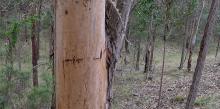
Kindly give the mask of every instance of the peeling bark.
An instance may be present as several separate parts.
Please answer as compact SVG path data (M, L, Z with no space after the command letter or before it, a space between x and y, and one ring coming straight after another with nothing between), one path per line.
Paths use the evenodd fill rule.
M112 84L113 81L116 64L119 58L120 58L120 54L124 40L126 33L128 23L131 10L133 4L133 0L117 0L117 4L116 4L116 1L114 4L112 0L107 0L106 3L106 35L107 53L107 62L108 76L107 101L107 108L110 109L111 109L112 106L111 105L113 99ZM117 8L117 7L122 7L118 9ZM120 4L120 5L118 4L119 2ZM120 6L121 5L123 6Z

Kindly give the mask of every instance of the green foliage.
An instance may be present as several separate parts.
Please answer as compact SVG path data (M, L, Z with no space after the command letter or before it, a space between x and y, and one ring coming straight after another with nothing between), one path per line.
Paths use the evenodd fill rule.
M132 22L131 29L131 33L136 34L134 35L139 36L141 37L146 36L147 33L146 28L147 30L147 25L150 25L150 21L152 20L157 23L160 22L161 18L160 20L160 14L159 7L156 5L154 0L139 0L139 2L138 2L136 7L135 8L133 13L134 19ZM152 18L153 16L153 19Z
M196 106L204 106L208 104L210 102L211 98L212 97L200 97L198 98L197 98L194 104Z
M33 109L37 109L39 105L40 106L50 104L51 93L50 89L46 88L48 87L42 86L37 87L33 88L31 92L29 93L28 98L28 103L27 103L29 108Z
M197 5L198 5L198 0L191 0L189 3L188 9L186 15L188 16L192 15L195 10Z
M42 76L43 83L38 87L34 87L29 93L27 96L28 98L28 103L27 103L29 108L34 109L38 109L40 105L41 106L49 106L49 105L51 101L51 97L53 90L52 91L53 82L52 84L53 80L52 75L47 73L44 73Z
M175 98L173 98L173 101L181 103L183 103L185 99L185 97L181 96L175 96Z
M30 26L31 25L37 20L38 20L38 17L36 16L31 16L29 17L25 18L27 19L19 20L12 20L9 24L9 26L5 32L4 33L2 38L1 36L1 39L8 38L10 40L9 43L8 47L12 47L11 48L15 47L16 44L18 39L18 35L20 31L20 28L24 25Z
M41 18L42 16L41 22L43 23L42 28L44 29L48 29L51 25L53 21L53 13L50 11L45 11L47 12L43 12Z
M5 109L6 107L10 109L11 109L11 103L15 104L17 98L21 98L24 96L22 96L24 92L28 86L28 81L30 77L30 73L28 72L22 72L15 69L11 66L7 66L7 65L2 69L0 71L0 104L0 109ZM21 85L24 86L21 88L17 87ZM26 83L24 84L19 84L21 83Z

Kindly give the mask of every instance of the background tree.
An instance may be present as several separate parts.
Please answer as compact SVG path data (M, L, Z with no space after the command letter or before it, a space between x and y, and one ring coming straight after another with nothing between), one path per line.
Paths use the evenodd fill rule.
M199 55L197 60L197 64L195 70L191 87L190 86L190 91L188 97L185 109L191 109L193 108L193 104L195 101L197 94L199 84L202 74L202 73L204 66L206 57L208 50L208 44L212 34L214 22L215 22L216 12L218 9L219 1L217 0L212 0L212 4L210 9L209 14L207 21L207 23L205 27L204 34L201 42Z

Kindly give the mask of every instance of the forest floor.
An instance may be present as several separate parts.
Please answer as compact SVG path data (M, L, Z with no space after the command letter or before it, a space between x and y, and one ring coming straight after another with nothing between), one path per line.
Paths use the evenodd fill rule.
M153 80L146 80L146 74L143 73L144 63L143 58L140 64L140 71L135 71L133 62L127 65L122 64L122 59L117 68L115 75L113 89L114 96L113 103L113 109L155 109L157 105L160 79L161 70L162 48L160 48L155 51L155 63L153 76ZM168 47L166 58L165 72L163 81L162 96L162 109L184 109L185 104L191 83L192 81L193 71L187 72L186 69L178 70L179 63L180 59L180 51L174 46L170 45L172 46ZM206 63L201 80L199 87L198 97L195 103L195 109L220 109L220 65L215 63L220 62L220 60L215 60L212 52L207 57ZM196 57L197 52L193 58L193 70L194 70L196 63L197 55ZM132 62L134 59L130 59L130 62ZM186 66L183 67L186 68Z

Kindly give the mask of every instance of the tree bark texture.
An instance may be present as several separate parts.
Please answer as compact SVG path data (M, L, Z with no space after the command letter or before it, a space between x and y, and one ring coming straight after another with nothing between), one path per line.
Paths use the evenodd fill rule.
M117 0L117 2L110 0L106 0L106 35L107 53L107 65L108 75L107 102L108 107L106 108L111 109L112 105L111 104L113 99L112 84L113 81L116 64L120 56L121 49L123 44L126 33L128 23L131 10L133 4L133 0Z
M106 53L107 51L105 47L105 0L82 0L78 1L66 0L57 0L56 5L56 69L56 108L59 109L106 109L107 76L106 63Z
M31 39L32 45L32 68L33 66L32 70L33 76L33 81L32 79L33 83L33 86L38 86L38 68L37 67L38 63L38 59L39 53L38 55L39 51L38 44L38 39L36 35L36 23L35 20L32 24L32 35Z
M38 86L39 82L38 84L38 69L37 64L38 66L39 54L40 56L39 52L40 46L39 48L40 44L39 45L40 41L40 17L42 4L42 0L41 0L37 2L37 6L35 7L34 7L33 11L33 15L37 15L38 17L38 19L37 20L33 20L32 25L32 35L31 39L32 45L32 65L33 81L32 79L33 83L33 86Z

